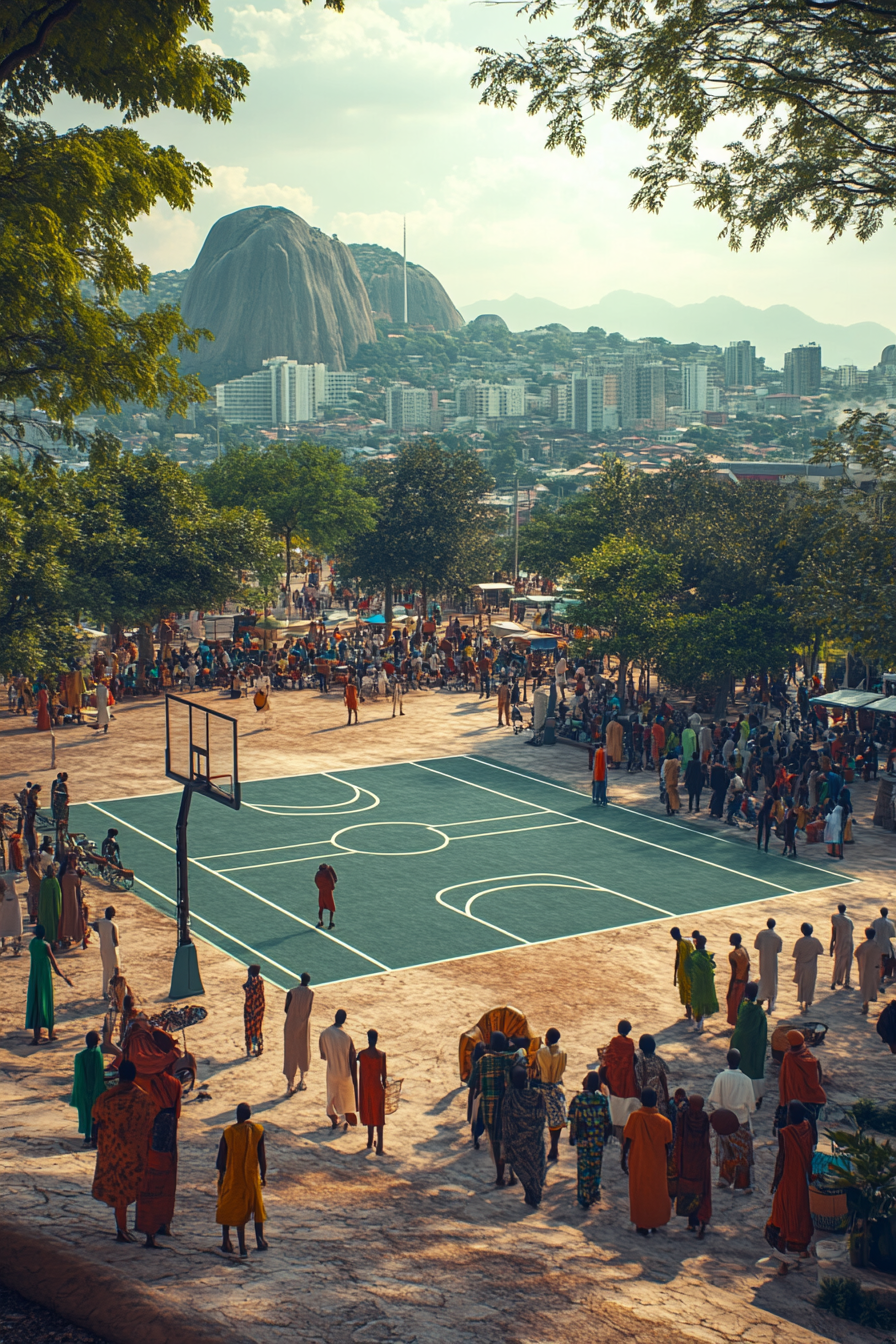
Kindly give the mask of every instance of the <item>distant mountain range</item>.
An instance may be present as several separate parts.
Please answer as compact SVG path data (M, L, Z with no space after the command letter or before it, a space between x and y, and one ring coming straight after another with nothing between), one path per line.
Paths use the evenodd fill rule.
M603 327L608 333L618 331L630 340L660 335L676 345L691 342L724 346L735 340L749 340L771 368L782 368L784 351L813 341L821 345L823 363L830 367L851 363L865 370L878 363L883 347L896 341L896 333L876 322L863 322L846 325L823 323L788 305L774 305L766 309L753 308L727 296L717 296L700 303L677 306L654 296L618 289L591 306L570 309L543 298L528 298L517 293L505 300L486 300L463 306L460 313L469 321L484 313L500 315L511 330L520 331L558 322L575 331L585 331L591 326Z

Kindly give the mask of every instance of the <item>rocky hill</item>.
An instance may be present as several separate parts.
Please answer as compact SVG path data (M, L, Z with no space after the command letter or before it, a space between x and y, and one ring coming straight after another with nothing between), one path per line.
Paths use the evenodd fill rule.
M180 357L184 372L198 372L207 386L261 369L263 359L282 354L303 363L323 362L335 369L342 369L361 344L376 341L371 305L350 249L283 207L254 206L223 217L211 229L184 286L180 301L183 318L191 327L205 327L215 334L215 342L202 341L196 355L186 352Z
M348 244L361 275L375 316L402 323L404 310L403 259L398 252L373 244ZM430 325L439 331L452 331L464 326L464 320L438 279L424 267L408 261L408 320L411 325Z

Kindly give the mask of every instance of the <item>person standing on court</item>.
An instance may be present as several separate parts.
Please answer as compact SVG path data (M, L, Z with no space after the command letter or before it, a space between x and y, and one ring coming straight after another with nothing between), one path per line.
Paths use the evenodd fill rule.
M113 922L117 911L112 905L105 909L104 917L95 921L92 927L98 933L102 965L102 996L105 1001L109 999L109 983L112 977L120 969L119 956L120 940L118 926Z
M386 1054L377 1048L378 1032L372 1029L367 1032L368 1048L358 1053L359 1071L359 1103L361 1124L367 1126L367 1150L373 1149L374 1130L376 1130L376 1155L384 1155L383 1132L385 1121L385 1101L387 1077Z
M603 738L598 738L595 748L592 778L592 796L594 805L601 806L607 806L607 762L606 753L603 743Z
M322 862L314 878L318 890L319 918L317 928L324 928L323 921L325 911L329 913L329 928L333 929L335 910L334 892L338 879L336 873L331 865Z
M673 986L677 986L681 1003L685 1010L685 1017L689 1022L692 1016L691 1001L691 986L690 979L687 969L687 962L694 950L694 945L690 940L682 939L681 930L677 927L672 929L670 935L676 944L676 950L673 974Z
M641 1108L628 1116L623 1135L622 1171L629 1176L630 1217L639 1236L645 1237L670 1221L672 1209L667 1180L668 1160L672 1150L673 1132L671 1122L657 1110L657 1093L650 1088L641 1093Z
M823 954L823 946L819 940L813 936L813 926L807 922L801 925L801 936L795 943L792 954L795 963L793 980L797 987L798 1000L801 1012L806 1013L813 1002L817 979L818 957Z
M859 974L859 985L862 1001L861 1014L868 1015L870 1002L877 1002L879 984L881 977L881 951L876 939L876 930L872 927L865 929L865 940L855 952Z
M838 984L846 988L850 988L850 979L854 946L853 934L854 924L846 915L846 905L841 902L838 906L838 912L831 917L832 933L829 954L834 960L831 989L835 989Z
M742 934L732 933L729 940L731 947L728 957L731 970L729 984L726 996L727 1010L727 1020L729 1025L736 1026L739 1008L749 979L750 961L748 953L742 945Z
M334 1130L342 1123L344 1130L357 1124L358 1091L357 1057L352 1039L344 1028L347 1015L343 1008L336 1012L334 1024L323 1031L319 1038L320 1057L327 1062L326 1086L327 1090L327 1112Z
M287 993L285 1002L284 1041L284 1058L283 1073L287 1080L287 1098L299 1090L307 1090L304 1078L310 1067L311 1048L310 1017L314 996L310 988L310 974L306 972L301 975L300 985ZM294 1086L296 1071L301 1075L298 1086Z

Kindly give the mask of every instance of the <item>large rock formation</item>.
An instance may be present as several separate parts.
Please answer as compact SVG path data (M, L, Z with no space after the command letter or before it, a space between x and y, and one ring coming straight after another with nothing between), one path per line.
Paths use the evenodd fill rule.
M202 341L196 355L186 351L180 358L184 372L198 372L208 386L261 369L263 359L282 354L303 363L323 362L335 369L343 369L361 344L377 341L371 308L361 276L348 248L283 207L254 206L220 218L209 232L181 295L181 313L189 326L206 328L214 333L215 343Z
M372 244L349 244L364 283L375 315L399 323L403 321L404 303L403 258L397 252ZM464 326L464 320L438 279L424 267L408 261L408 320L411 325L430 325L439 331L452 331Z

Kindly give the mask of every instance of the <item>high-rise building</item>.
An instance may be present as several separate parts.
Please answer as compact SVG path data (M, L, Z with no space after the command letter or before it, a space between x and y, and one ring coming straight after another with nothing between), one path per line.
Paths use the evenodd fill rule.
M661 362L640 365L637 370L636 415L636 421L646 424L656 430L664 430L666 426L665 369Z
M389 428L401 431L416 430L424 430L428 431L432 428L433 410L438 411L437 392L396 384L386 390L386 423Z
M821 390L821 347L814 342L807 345L794 348L784 355L783 393L799 396L819 394Z
M835 381L838 386L843 387L853 387L858 385L858 371L857 366L851 365L844 365L839 367L835 376Z
M455 396L456 414L474 417L479 420L510 418L522 418L526 412L526 380L516 380L507 384L494 384L477 381L465 381L457 387Z
M707 403L708 369L707 365L693 362L681 364L681 405L687 410L701 412L708 409Z
M756 375L756 359L755 346L746 340L730 343L724 354L724 380L726 386L754 386Z
M618 404L618 378L614 373L600 376L587 376L575 373L571 377L569 392L569 423L572 428L588 433L598 433L619 427Z
M230 423L264 426L275 426L318 420L325 406L347 407L354 387L355 374L339 371L328 371L324 364L302 365L281 355L263 361L263 368L248 375L215 386L217 412Z
M569 407L568 403L569 389L567 383L552 383L550 387L550 413L552 422L559 422L568 423L569 417Z
M624 429L632 429L638 416L638 370L645 360L644 351L630 348L623 351L620 375L620 391L619 410L620 426Z

